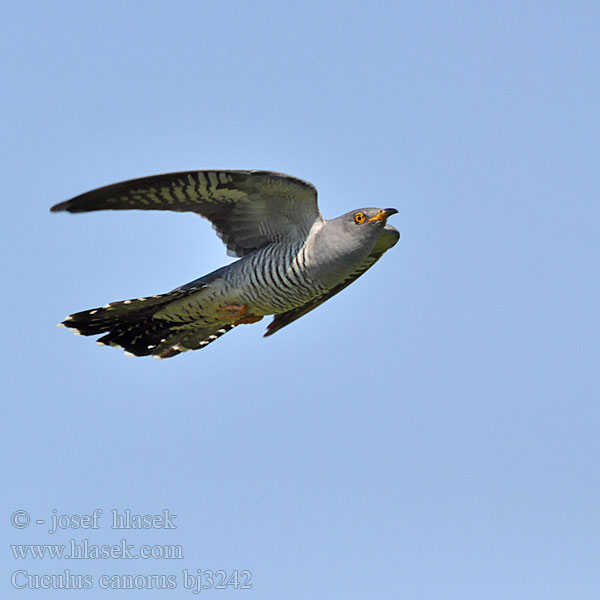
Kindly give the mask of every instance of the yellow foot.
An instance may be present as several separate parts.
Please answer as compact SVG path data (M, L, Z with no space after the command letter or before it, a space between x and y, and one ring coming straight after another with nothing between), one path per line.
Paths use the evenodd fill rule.
M222 319L230 321L230 320L235 319L233 322L234 325L255 323L261 320L264 316L259 316L247 315L247 309L246 305L240 305L234 304L232 305L227 305L219 309L219 312L223 314Z
M241 318L234 322L234 325L246 324L250 324L255 323L259 321L264 317L262 316L248 316Z
M222 313L222 319L227 320L234 319L239 317L243 317L246 313L246 305L233 304L231 305L227 305L218 309L218 312Z

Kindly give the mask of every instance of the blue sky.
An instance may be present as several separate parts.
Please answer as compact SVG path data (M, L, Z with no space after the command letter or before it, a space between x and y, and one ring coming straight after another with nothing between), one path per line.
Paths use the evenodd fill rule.
M13 590L9 578L17 569L32 574L89 574L94 587L69 593L75 598L137 597L186 598L182 570L252 571L252 590L207 590L219 598L542 599L593 598L600 586L598 305L599 16L597 2L258 2L5 2L2 9L3 223L4 290L3 401L3 589L10 598L65 597L65 591ZM287 172L315 183L326 218L363 206L394 206L401 240L369 273L333 300L265 341L264 323L240 328L203 350L165 361L129 358L53 326L67 314L116 300L168 291L230 261L208 223L192 215L134 212L50 215L49 206L98 186L148 174L199 168L253 168ZM92 544L179 545L182 560L15 560L8 544L59 544L86 538ZM177 515L175 530L111 531L110 510ZM174 574L178 586L171 590L100 590L100 575ZM52 514L84 515L104 510L100 529L46 532ZM27 510L33 524L20 530L10 526L11 513Z

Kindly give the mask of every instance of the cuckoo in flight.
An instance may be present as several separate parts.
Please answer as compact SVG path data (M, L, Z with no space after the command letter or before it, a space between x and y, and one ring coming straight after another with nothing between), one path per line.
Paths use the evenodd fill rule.
M316 187L305 181L285 174L263 171L216 170L173 173L135 179L99 188L52 207L52 212L67 211L73 213L110 209L166 210L196 213L209 220L231 255L240 259L165 294L110 303L105 306L72 314L60 324L86 336L101 334L97 344L122 347L127 355L165 358L204 347L239 324L258 322L264 315L274 315L264 336L270 335L312 310L345 288L374 264L399 238L399 232L385 222L397 209L361 208L330 220L323 219L318 208Z

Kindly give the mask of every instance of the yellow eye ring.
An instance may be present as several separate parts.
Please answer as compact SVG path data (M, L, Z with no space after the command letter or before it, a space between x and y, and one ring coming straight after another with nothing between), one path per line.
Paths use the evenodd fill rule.
M365 222L366 218L365 214L361 212L357 212L354 216L354 219L355 223L360 224L361 224Z

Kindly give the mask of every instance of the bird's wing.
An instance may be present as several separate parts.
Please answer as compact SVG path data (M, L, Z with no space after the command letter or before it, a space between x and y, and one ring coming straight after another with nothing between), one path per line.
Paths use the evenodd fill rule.
M399 232L392 226L386 225L372 250L370 254L347 278L328 292L315 298L304 305L283 313L276 314L268 326L264 337L268 337L282 328L311 311L344 289L364 273L380 259L386 251L396 244L400 236Z
M315 221L321 219L317 201L317 190L312 184L288 175L266 171L216 170L212 171L191 171L158 175L125 181L93 190L52 207L51 212L66 211L74 213L110 209L170 210L180 212L194 212L210 220L217 233L227 247L228 253L233 256L243 256L269 243L292 237L304 237Z

